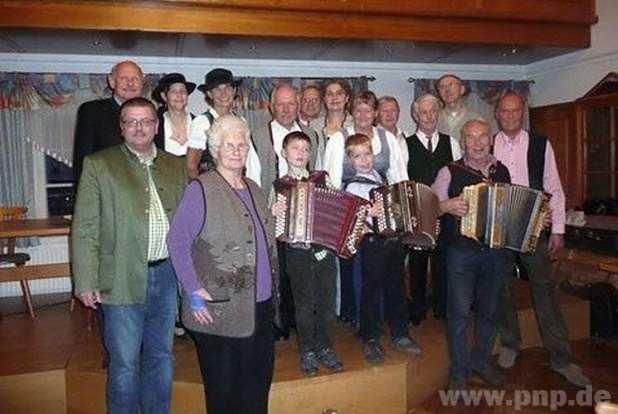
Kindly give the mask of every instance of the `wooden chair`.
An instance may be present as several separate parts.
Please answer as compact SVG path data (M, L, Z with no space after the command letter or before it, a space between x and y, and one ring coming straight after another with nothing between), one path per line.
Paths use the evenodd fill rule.
M25 253L15 253L16 238L5 238L0 240L0 264L12 264L16 266L23 266L30 260L30 256ZM25 207L0 207L0 221L6 221L24 219L26 218L27 208ZM28 280L20 280L20 283L23 295L24 302L30 315L34 320L35 314L32 302L32 298L28 282Z

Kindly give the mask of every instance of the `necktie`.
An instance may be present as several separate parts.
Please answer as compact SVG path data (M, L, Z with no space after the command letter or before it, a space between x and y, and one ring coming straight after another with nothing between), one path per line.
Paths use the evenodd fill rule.
M432 138L431 136L427 138L427 149L429 153L433 153Z

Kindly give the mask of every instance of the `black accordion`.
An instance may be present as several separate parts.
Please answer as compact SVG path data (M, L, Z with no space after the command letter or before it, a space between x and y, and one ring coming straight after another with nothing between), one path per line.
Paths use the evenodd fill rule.
M461 235L471 238L492 248L506 248L524 253L530 253L534 252L546 218L549 213L549 195L545 192L518 185L501 183L480 183L475 185L464 187L462 194L463 199L468 205L468 213L461 218L460 225Z
M354 255L365 231L364 227L370 206L369 202L361 198L340 190L319 187L312 181L299 181L294 185L276 189L276 202L283 201L286 207L285 212L275 216L275 231L277 239L289 243L314 243L332 249L339 257L348 258Z
M373 202L380 201L383 207L377 216L373 220L375 232L386 237L400 237L403 243L417 249L434 249L439 231L439 224L438 219L440 215L439 199L429 186L412 181L405 181L392 185L371 189L370 196Z

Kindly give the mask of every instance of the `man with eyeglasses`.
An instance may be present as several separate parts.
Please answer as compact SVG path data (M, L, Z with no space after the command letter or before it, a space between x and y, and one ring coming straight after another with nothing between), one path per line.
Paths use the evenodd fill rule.
M166 241L170 218L181 197L186 182L185 161L155 148L154 139L158 126L156 111L153 104L144 98L138 97L125 101L120 108L120 130L125 142L85 157L73 219L71 243L75 296L86 306L93 309L102 308L102 334L108 356L106 400L108 413L168 413L170 406L173 371L173 331L177 307L176 280L168 255Z
M118 144L122 142L119 125L119 109L123 102L142 95L143 87L143 72L137 64L131 61L123 61L115 64L108 76L108 83L113 92L112 97L85 102L78 109L74 138L73 161L74 180L77 188L81 172L84 157L93 153Z

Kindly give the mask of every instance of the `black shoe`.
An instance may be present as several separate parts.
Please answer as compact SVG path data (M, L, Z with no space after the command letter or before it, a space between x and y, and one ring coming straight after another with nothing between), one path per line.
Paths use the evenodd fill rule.
M302 373L308 376L312 376L316 375L319 369L319 365L317 357L315 352L310 351L303 353L300 357L300 368Z
M472 368L473 374L477 376L485 382L491 386L496 387L501 387L504 383L504 375L500 369L490 364L481 369Z
M279 341L288 340L290 335L290 333L289 329L284 329L280 327L275 324L273 324L274 337L275 341Z
M364 343L364 355L366 360L371 363L380 363L384 362L385 354L384 350L377 339L370 339Z
M324 366L332 372L338 372L343 370L343 363L339 359L333 349L329 347L326 347L317 352L317 358L318 362Z
M422 349L420 345L414 340L408 336L397 337L392 339L392 346L398 351L418 356L422 355Z

